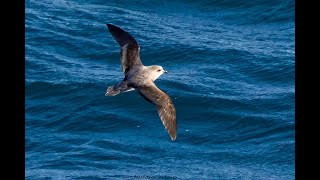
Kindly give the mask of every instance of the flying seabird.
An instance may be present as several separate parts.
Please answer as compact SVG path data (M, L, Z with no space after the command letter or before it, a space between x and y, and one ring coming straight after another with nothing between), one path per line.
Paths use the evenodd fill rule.
M156 106L159 116L163 124L170 136L172 141L176 140L177 132L176 115L176 111L171 99L168 95L161 90L155 85L154 81L164 73L168 73L160 66L156 65L148 66L144 66L141 61L140 56L140 47L138 43L129 33L118 27L111 24L106 24L109 30L113 37L120 46L120 61L122 66L122 70L124 74L124 79L116 85L108 87L107 91L105 95L108 96L114 96L126 92L130 91L135 90L144 98L151 103Z

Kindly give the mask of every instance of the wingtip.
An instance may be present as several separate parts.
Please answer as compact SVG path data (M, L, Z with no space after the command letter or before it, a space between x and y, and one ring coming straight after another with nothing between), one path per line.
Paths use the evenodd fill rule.
M115 26L109 23L106 24L106 25L109 29L114 27Z
M175 141L176 137L177 136L170 136L172 141Z
M139 47L138 42L127 32L119 27L116 26L109 23L107 23L106 26L108 27L109 31L112 35L113 37L121 47L125 45L126 43L130 43L135 46L138 47Z

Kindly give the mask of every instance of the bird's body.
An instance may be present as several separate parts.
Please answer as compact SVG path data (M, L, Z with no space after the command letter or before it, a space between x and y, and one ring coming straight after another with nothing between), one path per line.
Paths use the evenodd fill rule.
M114 96L126 92L130 91L135 90L143 97L148 101L155 105L157 109L158 113L163 124L167 130L172 140L176 139L177 128L176 121L176 113L175 108L169 96L158 88L153 82L164 73L168 73L162 67L157 65L149 66L144 66L140 59L140 49L139 45L135 39L128 33L120 28L110 24L107 24L109 30L115 39L121 47L120 52L120 61L122 65L122 69L124 74L124 79L120 82L114 86L108 87L106 94L108 96Z

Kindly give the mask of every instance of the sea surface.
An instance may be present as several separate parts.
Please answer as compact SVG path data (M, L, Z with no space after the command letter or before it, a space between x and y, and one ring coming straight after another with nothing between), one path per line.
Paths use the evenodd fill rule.
M26 160L25 165L26 179L34 180L95 179L222 179L267 179L284 180L295 179L295 112L295 22L295 5L293 0L216 0L208 1L174 0L133 0L129 1L109 0L26 0L25 39L26 90L25 149ZM111 97L105 96L106 89L122 80L123 76L120 64L119 46L108 31L105 23L110 23L120 27L132 34L141 46L141 58L144 65L162 65L169 73L161 76L155 83L171 97L177 112L178 133L175 142L171 140L159 118L155 107L133 91Z

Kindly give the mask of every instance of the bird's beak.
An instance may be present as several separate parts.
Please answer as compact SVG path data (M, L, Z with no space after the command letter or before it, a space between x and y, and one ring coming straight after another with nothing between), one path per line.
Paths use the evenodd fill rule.
M168 73L168 71L164 71L164 73Z

